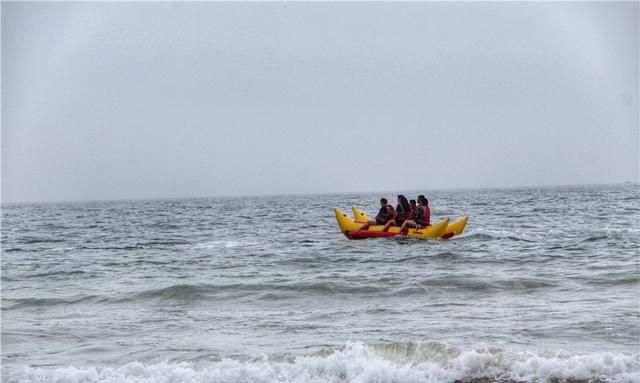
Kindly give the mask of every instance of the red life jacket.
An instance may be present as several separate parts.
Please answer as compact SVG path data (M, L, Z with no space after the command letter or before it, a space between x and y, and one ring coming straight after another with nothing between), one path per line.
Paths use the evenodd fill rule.
M394 213L395 213L395 209L391 205L387 205L388 215L389 217L393 217Z
M422 206L419 206L418 211L416 215L416 223L420 225L425 227L430 225L430 208L427 206L420 205Z

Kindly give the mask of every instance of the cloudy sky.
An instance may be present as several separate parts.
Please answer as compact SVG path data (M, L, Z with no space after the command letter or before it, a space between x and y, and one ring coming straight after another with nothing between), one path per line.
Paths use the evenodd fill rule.
M639 180L639 33L640 3L18 3L2 3L2 201L33 201L407 190L625 182Z

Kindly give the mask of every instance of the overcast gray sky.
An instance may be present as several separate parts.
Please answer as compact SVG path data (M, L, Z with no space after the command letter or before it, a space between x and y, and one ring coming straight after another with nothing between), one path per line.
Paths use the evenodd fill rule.
M271 194L570 184L639 181L639 3L46 3L2 3L2 201L26 201Z

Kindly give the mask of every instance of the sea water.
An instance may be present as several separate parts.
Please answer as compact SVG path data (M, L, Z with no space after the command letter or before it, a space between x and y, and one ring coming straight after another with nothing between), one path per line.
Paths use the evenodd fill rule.
M465 233L448 241L399 237L350 241L339 232L332 208L349 211L354 205L375 216L381 196L395 201L395 193L383 193L22 204L4 204L2 210L2 382L446 382L463 381L558 382L567 381L640 382L640 187L636 184L622 185L439 191L402 191L410 197L425 193L430 201L433 221L470 216Z

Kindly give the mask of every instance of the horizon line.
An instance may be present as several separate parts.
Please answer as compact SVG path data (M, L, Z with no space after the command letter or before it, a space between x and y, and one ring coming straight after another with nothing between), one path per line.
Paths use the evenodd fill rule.
M170 200L208 199L225 198L274 197L295 196L302 196L346 194L367 194L378 193L387 194L392 192L390 191L375 190L377 191L320 192L319 193L305 192L283 193L249 194L237 194L233 195L229 194L205 196L175 196L153 197L133 197L90 199L66 200L62 199L56 200L8 201L10 202L0 201L0 206L9 205L48 204L63 203L113 202L124 201L147 201ZM542 188L565 187L629 185L640 185L640 181L622 181L620 182L592 183L576 184L549 184L535 185L513 186L493 186L471 187L438 188L430 189L416 189L411 191L423 190L424 191L461 191L484 190L509 189L523 189ZM410 190L404 188L405 192Z

